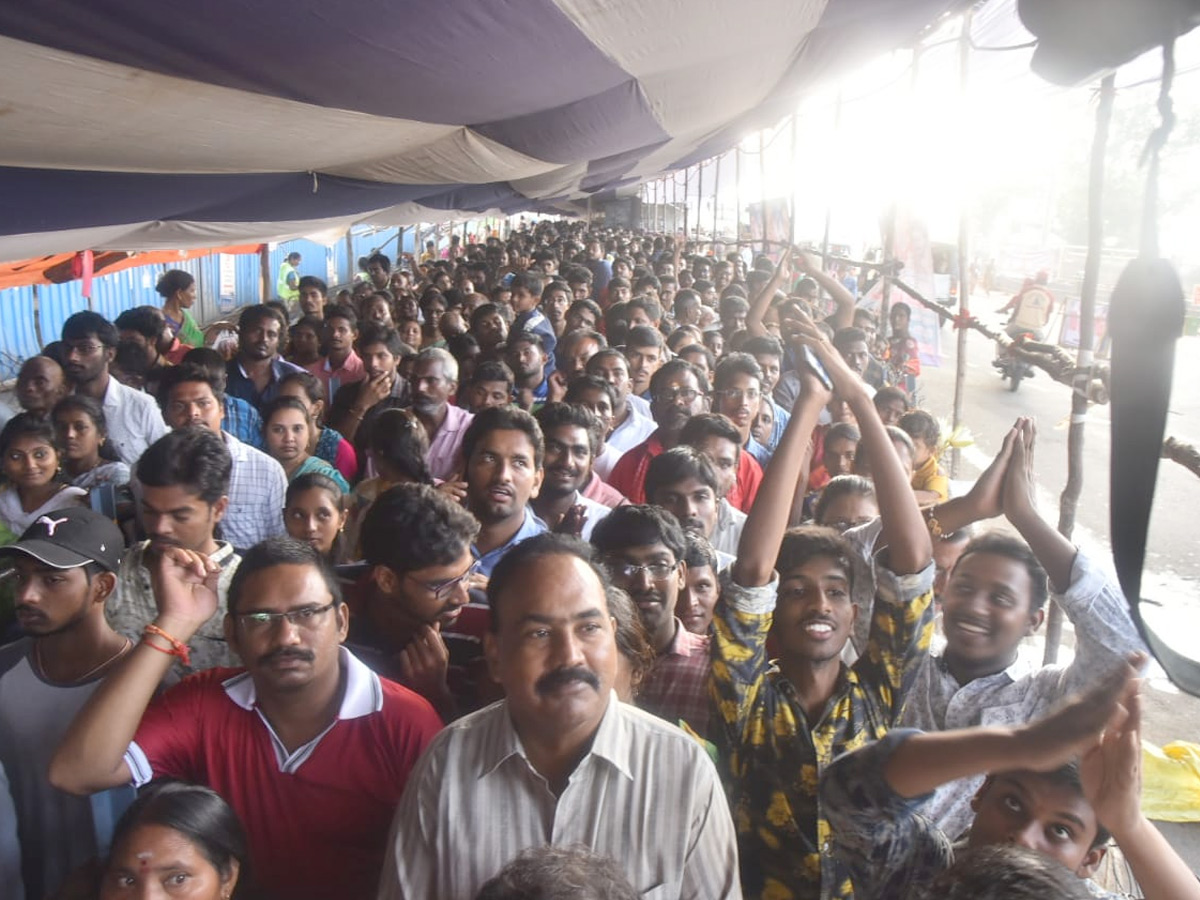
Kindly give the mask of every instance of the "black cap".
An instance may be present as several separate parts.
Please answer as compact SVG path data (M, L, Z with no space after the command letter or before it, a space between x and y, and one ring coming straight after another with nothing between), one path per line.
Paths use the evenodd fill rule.
M40 517L24 532L18 542L0 548L0 561L15 553L23 553L51 567L61 569L76 568L94 562L110 572L117 572L125 545L122 533L115 523L104 515L87 507L77 506L56 510Z

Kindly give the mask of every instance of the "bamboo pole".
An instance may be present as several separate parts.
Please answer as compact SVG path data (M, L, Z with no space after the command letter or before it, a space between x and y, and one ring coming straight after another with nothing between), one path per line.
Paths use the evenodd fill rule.
M762 230L762 243L761 252L765 255L767 251L768 233L767 235L768 220L765 202L765 183L766 177L764 132L759 130L759 161L760 189L759 194L760 206L759 210Z
M735 146L735 155L734 159L735 167L735 229L734 238L735 242L741 242L742 237L740 229L741 213L741 185L740 181L741 165L741 158L740 141Z
M964 170L959 192L958 264L958 291L960 323L966 321L969 315L970 292L969 265L969 206L967 184L969 177ZM968 349L967 345L968 331L960 326L957 330L957 341L955 383L952 417L952 428L958 428L962 421ZM971 42L972 11L968 10L963 17L962 32L959 44L960 94L961 109L965 111L967 104L968 71ZM961 451L956 446L951 453L950 472L952 478L958 478ZM960 127L967 127L965 116L960 121Z
M833 197L831 196L827 199L821 252L823 265L828 262L830 240ZM833 136L835 143L840 136L840 131L843 103L841 90L839 89L836 101L833 131Z
M683 231L685 244L689 230L689 201L690 179L690 169L685 169L684 174L684 212Z
M1058 530L1068 539L1072 538L1078 504L1083 488L1083 451L1093 362L1095 307L1103 245L1103 192L1108 134L1115 94L1115 75L1109 74L1102 80L1090 164L1088 210L1088 249L1081 288L1078 362L1073 385L1071 415L1068 436L1068 477L1060 498ZM1063 614L1058 604L1053 603L1048 613L1044 657L1044 664L1056 663L1061 638Z
M792 173L792 179L789 186L789 241L793 244L796 240L796 188L794 177L796 170L797 119L797 115L793 111L789 128L789 156L788 161L790 173Z
M712 252L715 259L716 253L718 226L718 195L720 184L720 167L721 157L717 156L715 162L715 171L713 191L713 217L712 240Z

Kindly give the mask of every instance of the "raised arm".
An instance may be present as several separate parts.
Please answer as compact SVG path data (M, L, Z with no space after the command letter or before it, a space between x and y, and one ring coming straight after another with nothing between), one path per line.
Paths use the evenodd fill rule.
M799 250L796 256L797 268L818 283L819 286L829 294L836 304L835 310L825 321L836 331L842 328L850 327L853 323L853 318L856 302L854 297L844 285L823 270L821 259Z
M895 750L885 764L883 773L891 789L904 798L920 797L947 783L963 778L995 772L1020 770L1051 771L1079 757L1095 746L1104 730L1124 723L1140 685L1136 670L1145 659L1139 656L1115 669L1100 685L1044 719L1018 727L978 727L914 735Z
M1013 449L1026 419L1018 418L1005 436L1000 450L969 491L963 497L956 497L935 506L931 512L943 532L947 534L957 531L975 522L999 516L1003 511L1003 496L1006 476Z
M1145 900L1200 900L1200 882L1163 836L1142 812L1140 804L1142 755L1140 738L1141 698L1135 693L1126 703L1128 715L1123 722L1111 724L1102 737L1082 759L1080 772L1083 789L1096 814L1098 821L1112 833L1135 877Z
M50 763L49 776L52 785L70 793L87 794L129 783L133 778L124 757L145 711L175 658L162 651L171 647L162 637L150 636L142 640L110 673L76 716ZM152 569L152 581L160 612L153 625L185 644L217 610L217 586L221 567L201 554L179 548L168 548Z
M846 400L854 414L871 460L875 491L881 519L881 544L888 548L888 566L894 574L903 575L921 572L932 560L932 547L929 532L897 453L878 414L866 385L847 364L825 335L806 317L795 324L806 345L811 347L828 372L838 396Z
M789 274L792 249L789 245L784 251L771 279L766 283L761 291L752 298L746 320L746 328L752 336L763 336L769 334L763 323L772 300Z
M808 455L811 451L811 438L822 410L829 400L830 393L811 373L801 369L801 389L790 420L780 440L743 528L731 574L734 582L745 587L754 587L768 584L771 579L780 545L789 523L793 498Z
M1032 419L1023 419L1018 439L1014 442L1012 459L1006 475L1003 497L1003 507L1005 515L1027 543L1047 573L1054 591L1061 594L1070 586L1072 569L1077 550L1069 541L1039 515L1034 498L1033 452L1036 434L1035 424Z

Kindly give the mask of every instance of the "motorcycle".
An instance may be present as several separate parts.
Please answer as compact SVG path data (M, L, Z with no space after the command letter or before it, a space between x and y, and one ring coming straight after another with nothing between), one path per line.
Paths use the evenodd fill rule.
M1002 380L1009 379L1009 389L1012 393L1017 391L1023 378L1030 377L1034 374L1034 367L1020 358L1016 351L1017 347L1028 342L1034 344L1036 336L1033 332L1024 332L1013 336L1013 342L1007 347L1001 349L993 364L1000 372Z

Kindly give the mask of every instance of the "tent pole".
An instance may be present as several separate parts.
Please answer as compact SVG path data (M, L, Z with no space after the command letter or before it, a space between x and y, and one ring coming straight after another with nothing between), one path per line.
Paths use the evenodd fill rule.
M762 239L761 252L765 255L767 251L768 229L768 218L765 203L766 176L764 131L759 130L759 150L758 155L760 184L759 182L760 215L762 230Z
M796 239L796 187L794 177L796 171L797 113L793 112L790 123L789 148L789 168L792 175L789 187L789 243L795 243Z
M968 183L960 184L959 199L958 258L958 293L960 322L966 322L969 314L970 297L969 260L969 210ZM966 328L957 327L956 367L952 419L952 427L956 428L961 424L964 398L968 349L967 345L968 333ZM964 111L967 107L968 70L971 45L972 12L968 10L963 17L962 32L959 44L960 100ZM956 446L951 453L950 474L952 478L958 477L960 461L960 450ZM967 119L964 115L960 120L962 128L968 128ZM963 182L969 182L969 178L964 175Z
M701 223L703 180L704 161L701 161L697 167L697 194L696 227L695 238L698 246L701 238Z
M716 252L718 225L718 194L720 183L720 167L721 157L717 156L715 162L715 172L713 190L713 217L712 240L712 252L715 258Z
M827 200L821 253L823 265L828 263L833 199L831 195ZM840 88L836 100L833 132L835 141L839 138L842 112L842 94Z
M350 284L354 282L356 271L356 264L353 255L352 227L347 230L345 238L345 252L347 267L347 277L344 282Z
M268 244L264 243L259 247L260 265L260 269L262 292L262 302L272 299L272 290L273 282L271 277L270 264L270 253Z
M740 140L735 146L735 156L734 160L735 166L735 222L734 239L740 246L741 236L740 226L741 206L740 200L741 196L740 174L741 166L740 158L741 156L740 144ZM738 253L741 249L739 245Z
M689 194L690 184L690 169L685 169L684 176L684 215L683 230L685 242L689 231L689 204L690 198Z
M1088 212L1088 248L1082 280L1080 302L1080 326L1078 358L1072 393L1072 405L1068 439L1068 478L1060 499L1058 530L1068 539L1072 538L1078 503L1083 487L1083 456L1086 417L1089 405L1089 390L1091 385L1095 334L1095 307L1103 245L1103 192L1108 134L1115 94L1115 75L1109 74L1102 80L1090 164ZM1056 662L1061 637L1063 613L1056 601L1048 611L1044 661L1046 665Z

